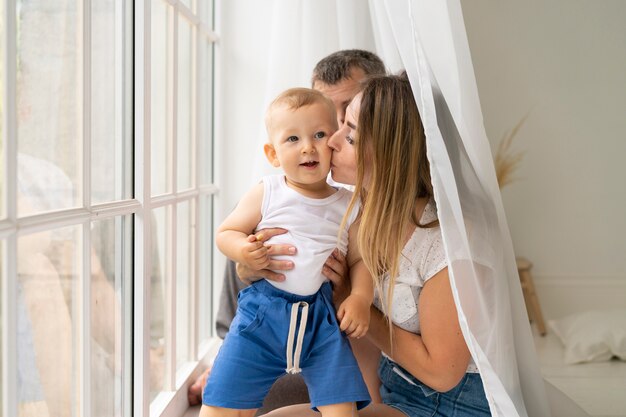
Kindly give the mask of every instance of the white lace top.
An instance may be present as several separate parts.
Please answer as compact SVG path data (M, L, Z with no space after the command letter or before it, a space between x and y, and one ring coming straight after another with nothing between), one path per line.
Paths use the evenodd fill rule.
M405 330L415 333L420 334L418 310L418 301L421 290L426 281L447 266L447 261L442 241L440 227L424 228L416 227L402 251L399 267L399 272L394 288L391 314L393 323ZM434 200L431 199L427 204L420 220L420 224L426 224L436 219L437 215ZM389 277L385 276L383 284L383 296L386 296ZM382 304L377 294L374 301L375 306L383 311Z
M427 281L448 265L442 240L441 229L438 227L424 228L417 227L403 249L393 295L391 314L392 322L399 327L413 333L420 334L420 329L418 307L421 290ZM427 224L437 219L436 207L433 198L427 204L420 220L420 224ZM385 275L382 287L383 295L386 296L389 277ZM374 298L374 304L379 310L383 311L382 303L377 294ZM478 372L474 363L471 359L467 372Z

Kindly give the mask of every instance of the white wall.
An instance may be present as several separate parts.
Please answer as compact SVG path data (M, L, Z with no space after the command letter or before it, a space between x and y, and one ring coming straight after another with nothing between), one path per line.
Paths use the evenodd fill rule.
M626 85L626 2L565 0L552 1L498 2L486 0L465 0L462 4L487 132L493 145L528 112L529 118L514 141L516 149L526 151L517 176L518 180L503 190L503 198L516 252L529 258L534 264L534 273L545 315L555 317L571 311L595 307L626 306Z

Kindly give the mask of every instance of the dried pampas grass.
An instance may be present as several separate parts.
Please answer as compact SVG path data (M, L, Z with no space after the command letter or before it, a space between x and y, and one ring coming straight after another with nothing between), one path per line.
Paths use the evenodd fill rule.
M506 133L499 144L494 158L494 162L498 184L500 188L501 188L515 181L516 179L513 175L517 169L524 155L524 152L518 151L513 151L512 146L513 142L518 132L527 119L528 115L526 115L514 126L512 130Z

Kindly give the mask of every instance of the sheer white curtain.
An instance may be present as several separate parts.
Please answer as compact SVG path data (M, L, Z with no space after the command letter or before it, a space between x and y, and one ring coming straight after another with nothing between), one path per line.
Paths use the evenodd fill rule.
M425 128L431 170L454 296L463 333L483 379L492 414L496 416L540 417L554 415L586 415L564 396L550 387L550 395L556 399L551 409L540 372L523 300L510 236L495 175L492 157L484 129L474 74L459 0L385 0L385 13L372 14L378 22L379 38L388 39L390 30L396 45L388 43L381 45L399 51L403 66L407 70Z
M358 48L376 51L391 71L407 70L425 126L433 181L446 250L450 263L451 280L463 333L483 379L493 416L506 417L568 417L587 416L570 399L548 384L549 400L540 373L520 287L510 236L495 175L491 153L483 126L481 110L459 0L370 0L368 4L359 0L274 0L273 7L271 43L265 99L266 104L283 89L296 86L309 86L311 72L316 62L326 55L339 49ZM272 170L260 151L266 135L263 129L259 133L258 158L251 175L254 182Z

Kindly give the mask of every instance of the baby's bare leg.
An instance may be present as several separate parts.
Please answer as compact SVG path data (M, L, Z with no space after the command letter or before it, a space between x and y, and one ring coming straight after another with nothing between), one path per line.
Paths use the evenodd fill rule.
M225 408L212 406L202 405L200 412L199 417L253 417L258 409L250 409L242 410Z
M352 402L347 402L345 403L341 403L329 405L321 406L317 407L323 417L358 417L356 406L356 404Z

